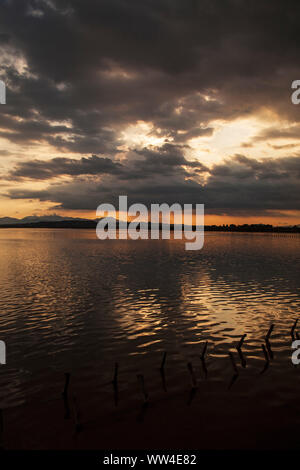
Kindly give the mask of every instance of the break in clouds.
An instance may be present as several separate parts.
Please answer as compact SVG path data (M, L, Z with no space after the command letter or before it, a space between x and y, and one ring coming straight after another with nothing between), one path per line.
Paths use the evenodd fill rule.
M72 210L94 210L102 202L114 202L120 194L127 194L132 202L204 203L208 213L233 215L266 214L270 212L279 216L286 211L299 211L300 155L300 108L291 104L291 82L300 77L299 50L300 43L299 22L300 5L297 0L252 2L240 0L103 0L98 2L90 0L38 0L34 1L4 0L0 7L0 77L7 84L7 104L0 108L0 132L1 192L3 200L32 200L49 202L49 208ZM238 123L250 123L251 132L247 133Z

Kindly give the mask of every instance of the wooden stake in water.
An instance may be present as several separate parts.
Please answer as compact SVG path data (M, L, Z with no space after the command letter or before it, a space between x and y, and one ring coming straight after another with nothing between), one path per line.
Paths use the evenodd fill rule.
M266 345L262 344L262 349L265 357L266 363L267 363L271 362L269 361L269 357L265 346Z
M187 365L189 371L191 376L192 382L192 388L197 388L197 382L196 377L194 372L193 367L191 362L190 361Z
M167 352L164 352L160 368L161 371L164 371L165 361L166 363Z
M267 341L269 340L271 335L274 328L274 324L271 324L271 325L265 337L266 342Z
M148 393L146 389L145 383L144 376L143 374L138 374L137 377L140 382L141 386L141 389L144 397L144 401L147 402L148 400Z
M268 354L268 353L264 344L262 344L262 349L264 354L265 360L266 361L264 366L261 372L259 373L262 374L269 368L270 360ZM268 343L267 339L266 341L266 345Z
M70 373L65 373L65 384L64 389L62 393L64 397L66 397L68 393L69 384L70 380Z
M244 341L247 335L248 334L243 334L236 348L238 349L236 350L240 350L242 347Z
M234 357L232 352L229 351L229 356L233 369L234 372L228 387L229 390L233 385L239 376L238 368L237 368Z
M117 361L115 364L114 375L112 383L115 385L113 386L117 386L118 380L118 373L119 365Z
M294 339L295 336L294 335L296 327L297 327L298 319L296 319L292 327L291 332L292 339Z
M236 365L234 357L231 351L230 353L229 351L229 355L233 369L235 374L238 374L238 370Z
M208 341L206 341L203 348L201 355L201 360L204 360L205 358L206 353L208 344Z

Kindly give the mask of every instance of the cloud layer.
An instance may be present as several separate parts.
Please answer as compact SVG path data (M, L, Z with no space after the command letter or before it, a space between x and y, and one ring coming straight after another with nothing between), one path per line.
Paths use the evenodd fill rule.
M4 0L0 7L0 76L7 84L7 104L0 114L0 137L9 147L1 152L3 197L15 200L26 199L49 202L53 206L68 210L94 210L103 201L113 202L119 194L127 194L135 202L178 202L205 203L208 211L215 214L262 214L300 209L298 192L299 180L300 108L291 104L291 82L300 77L299 54L300 41L299 24L300 3L296 0L251 2L243 0L104 0L100 2L72 0ZM265 125L222 158L215 158L214 147L208 148L212 159L204 158L205 144L216 137L218 126L254 118L264 120ZM269 148L260 155L250 153L266 143ZM237 129L220 143L239 138ZM39 149L45 149L39 158Z

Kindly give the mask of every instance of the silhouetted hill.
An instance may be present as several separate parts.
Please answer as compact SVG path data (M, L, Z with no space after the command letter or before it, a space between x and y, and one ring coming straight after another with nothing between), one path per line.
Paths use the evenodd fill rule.
M29 217L21 220L15 219L5 218L0 219L0 228L50 228L73 229L95 229L97 224L96 220L69 218L65 219L58 216L53 220L37 220ZM256 232L291 233L300 233L300 226L274 226L267 224L247 224L239 225L231 224L229 225L213 225L205 226L205 231L232 232ZM141 225L143 229L150 229L150 224L142 223ZM170 230L174 231L174 227L172 224ZM162 229L162 224L159 224L159 228ZM117 222L117 229L118 227L118 220Z
M77 221L84 222L89 221L89 219L76 218L70 217L63 217L56 214L41 216L32 215L34 216L28 216L21 219L6 217L0 218L0 226L14 225L15 226L22 226L30 224L46 223L67 222L73 222Z

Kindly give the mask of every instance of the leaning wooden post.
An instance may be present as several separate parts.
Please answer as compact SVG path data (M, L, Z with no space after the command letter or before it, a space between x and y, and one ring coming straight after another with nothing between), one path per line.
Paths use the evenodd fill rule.
M269 341L269 340L274 328L274 324L271 324L271 325L265 337L265 340L268 341Z
M70 373L65 373L65 382L64 391L63 389L62 395L65 397L67 397L68 393L68 391L70 380Z

